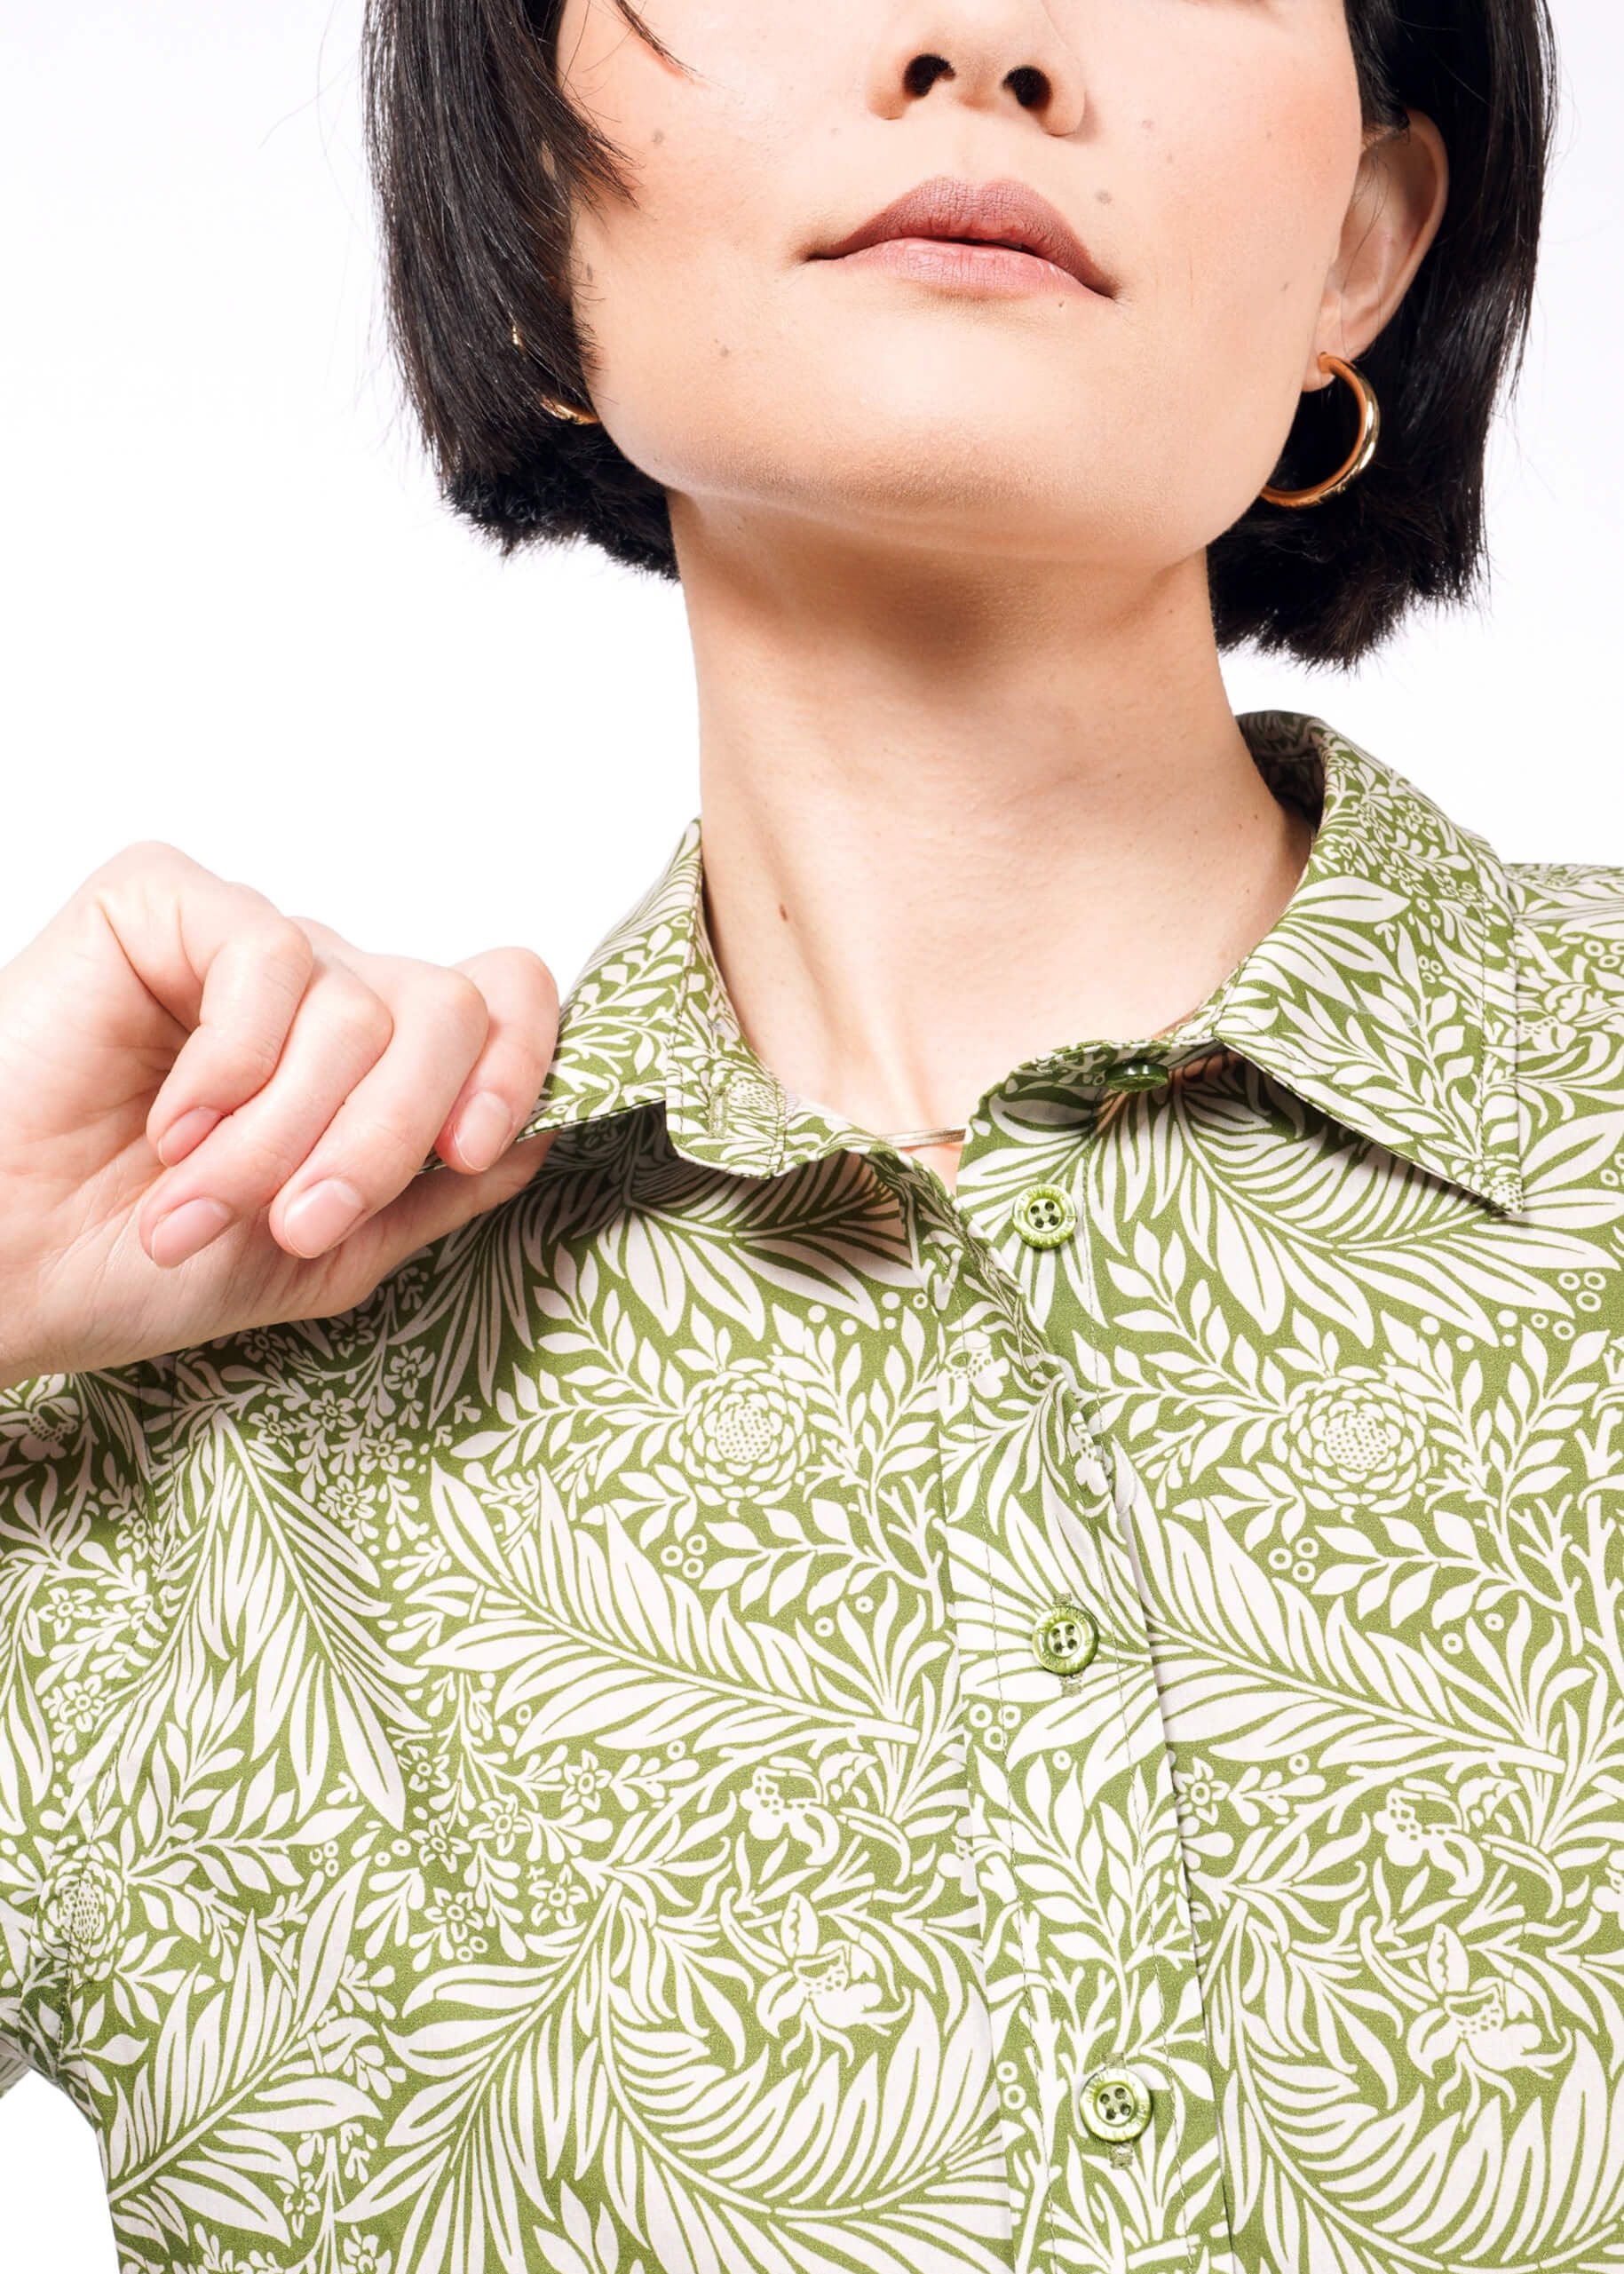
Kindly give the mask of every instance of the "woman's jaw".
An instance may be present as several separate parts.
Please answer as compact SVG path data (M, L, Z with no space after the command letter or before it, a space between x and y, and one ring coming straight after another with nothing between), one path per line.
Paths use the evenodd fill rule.
M647 0L640 13L675 64L631 32L614 0L566 0L557 44L564 91L621 151L632 194L578 206L568 283L596 408L624 454L685 503L682 535L691 554L715 512L734 535L751 510L817 521L860 543L1122 567L1152 576L1200 550L1245 511L1275 466L1302 390L1324 384L1319 350L1357 357L1397 302L1441 211L1442 155L1428 122L1398 143L1367 139L1342 0L1263 8L1245 0ZM834 250L899 200L930 196L931 184L953 185L962 201L1024 195L1085 251L1099 290L1051 263L905 238L847 258Z

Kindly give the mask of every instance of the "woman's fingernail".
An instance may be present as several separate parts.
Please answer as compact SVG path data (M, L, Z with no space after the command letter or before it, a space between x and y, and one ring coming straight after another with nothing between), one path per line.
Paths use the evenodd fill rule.
M160 1160L166 1167L178 1161L209 1134L223 1116L218 1110L201 1106L189 1110L171 1124L158 1141L156 1150Z
M150 1235L150 1252L155 1264L167 1269L188 1258L219 1233L232 1222L232 1211L218 1200L202 1197L185 1202L161 1218Z
M480 1170L492 1165L506 1145L514 1121L510 1105L497 1094L487 1089L477 1093L460 1116L455 1133L456 1145L466 1163Z
M300 1254L308 1257L322 1252L342 1239L350 1231L364 1211L365 1202L345 1180L329 1177L300 1194L289 1206L284 1216L283 1237Z

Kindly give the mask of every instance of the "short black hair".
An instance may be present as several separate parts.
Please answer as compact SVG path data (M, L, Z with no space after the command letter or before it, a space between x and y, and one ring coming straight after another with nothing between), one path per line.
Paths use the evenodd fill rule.
M363 59L368 149L381 220L389 329L413 408L451 505L507 552L527 541L585 538L617 560L671 578L677 571L663 487L627 459L601 427L562 424L539 405L540 392L584 405L583 345L559 290L574 199L629 193L614 147L563 97L555 73L559 0L368 0ZM1434 119L1450 156L1450 193L1438 234L1398 308L1360 361L1382 408L1377 455L1348 489L1309 509L1256 502L1208 548L1216 638L1346 668L1378 644L1414 603L1469 599L1485 573L1484 476L1488 427L1503 384L1516 383L1525 345L1556 107L1555 42L1547 0L1344 0L1366 125L1401 129L1406 107ZM1353 441L1355 408L1347 387L1304 394L1272 483L1290 487L1315 481L1341 463ZM677 64L628 0L614 0L634 33Z

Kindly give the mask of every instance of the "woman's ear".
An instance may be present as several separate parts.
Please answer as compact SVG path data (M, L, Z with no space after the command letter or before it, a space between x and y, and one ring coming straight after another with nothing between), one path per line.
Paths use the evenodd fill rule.
M1318 368L1318 355L1327 350L1352 361L1364 353L1393 314L1437 234L1448 194L1448 159L1441 134L1430 116L1410 109L1406 126L1374 130L1366 144L1344 221L1336 260L1328 276L1303 384L1307 391L1330 384L1330 376Z

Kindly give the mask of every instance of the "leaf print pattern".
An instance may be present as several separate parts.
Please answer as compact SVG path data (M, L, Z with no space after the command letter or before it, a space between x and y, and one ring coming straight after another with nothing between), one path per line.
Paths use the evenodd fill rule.
M1315 718L1264 712L1240 722L1261 771L1318 828L1305 878L1272 931L1170 1035L1077 1043L1013 1069L976 1109L955 1195L877 1139L786 1093L741 1038L705 936L697 828L588 969L528 1128L561 1133L529 1187L404 1263L353 1311L0 1392L0 2089L29 2069L55 2080L98 2130L123 2274L782 2274L1624 2272L1624 876L1581 864L1509 867L1398 775ZM1057 1248L1025 1245L1016 1207L1040 1183L1074 1201L1078 1228ZM1045 1636L1092 1644L1059 1673Z

